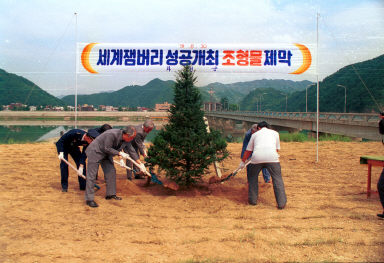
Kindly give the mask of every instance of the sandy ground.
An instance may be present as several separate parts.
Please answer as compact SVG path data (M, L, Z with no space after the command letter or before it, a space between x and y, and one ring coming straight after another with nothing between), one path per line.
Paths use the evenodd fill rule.
M79 191L76 175L71 171L68 193L61 193L59 164L53 142L31 144L0 145L0 262L204 262L281 262L285 261L310 262L384 262L384 221L377 218L375 213L382 212L378 196L366 197L367 167L359 164L359 156L364 155L383 155L384 148L381 143L341 142L321 142L319 149L320 162L316 163L316 144L311 142L301 143L282 143L281 162L288 200L286 210L277 210L272 185L259 180L259 205L252 207L247 205L247 186L245 173L241 172L231 180L219 185L204 184L191 189L182 189L176 192L157 185L144 187L144 180L126 181L123 168L117 168L118 195L123 197L123 201L105 200L105 186L101 172L99 183L101 187L95 199L101 207L94 209L85 205L83 192ZM225 160L226 174L238 167L241 144L229 144L232 159ZM381 169L374 167L373 185L374 190ZM205 178L214 175L213 170Z

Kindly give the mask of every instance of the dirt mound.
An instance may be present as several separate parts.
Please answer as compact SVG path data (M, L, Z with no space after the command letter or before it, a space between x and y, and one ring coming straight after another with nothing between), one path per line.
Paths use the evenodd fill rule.
M381 211L378 195L366 199L367 167L359 164L359 156L364 155L383 155L383 145L378 142L363 143L321 142L319 147L320 163L316 163L316 145L312 143L282 143L280 152L282 171L288 202L284 210L277 210L272 185L259 178L259 196L257 206L247 206L247 183L245 171L240 172L225 183L208 185L209 178L215 175L213 168L205 175L203 183L194 187L184 188L174 191L153 183L146 188L144 180L127 181L124 168L117 167L117 193L123 200L105 200L105 186L101 169L98 182L102 189L96 192L95 200L100 206L95 209L85 205L83 192L78 189L77 175L70 170L68 193L61 193L59 164L54 143L0 145L0 215L0 262L196 262L284 262L288 261L305 262L384 262L384 238L382 234L384 227L384 220L377 219L376 214ZM241 144L228 144L232 159L225 160L224 176L238 168ZM381 169L373 167L372 186L374 190Z

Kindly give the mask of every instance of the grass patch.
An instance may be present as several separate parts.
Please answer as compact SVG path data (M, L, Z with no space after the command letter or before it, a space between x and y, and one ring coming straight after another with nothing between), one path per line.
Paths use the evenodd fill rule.
M349 137L347 137L342 135L330 134L325 134L321 136L319 136L319 141L337 141L346 142L350 142L353 140Z
M281 132L279 133L280 139L281 141L286 142L301 142L312 141L316 141L316 138L308 138L308 136L306 133L302 132L289 133L285 132ZM334 141L347 142L351 142L352 140L351 138L346 136L333 134L323 134L319 136L319 141Z
M232 228L237 229L245 229L244 225L240 224L236 224L232 226L234 227Z
M240 236L238 239L239 242L246 242L253 243L255 240L255 233L251 232L247 232L249 233L246 233Z
M220 242L224 242L237 241L236 236L235 238L234 234L230 234L229 236L221 238L220 241Z
M191 258L193 259L189 259L178 261L176 262L180 263L221 263L230 262L234 262L234 259L203 259Z
M308 136L302 133L280 133L280 140L284 142L300 142L309 141Z
M293 245L298 247L305 246L313 246L330 245L334 245L338 243L342 243L343 242L341 238L336 238L324 239L320 238L320 239L311 240L307 239L301 242L297 242Z
M209 238L207 237L202 237L202 238L195 240L187 240L182 243L183 245L188 244L194 244L201 243L209 241Z
M302 219L312 219L321 218L325 218L327 217L323 215L319 215L317 216L308 216L300 218Z

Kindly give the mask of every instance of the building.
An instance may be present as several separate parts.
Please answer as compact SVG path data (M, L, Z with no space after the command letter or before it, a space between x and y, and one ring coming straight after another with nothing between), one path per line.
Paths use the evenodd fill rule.
M151 109L144 107L139 107L141 106L137 107L137 111L143 112L147 112Z
M64 111L64 107L60 106L55 106L51 109L54 111Z
M162 104L155 104L155 111L168 111L170 108L172 104L167 103L169 102L165 102Z
M85 104L81 106L80 110L83 111L94 111L94 109L93 105L92 105Z
M114 107L112 106L105 106L105 111L109 112L114 111Z
M11 110L22 110L22 109L27 107L27 105L20 103L10 103L12 104L8 105L8 109Z

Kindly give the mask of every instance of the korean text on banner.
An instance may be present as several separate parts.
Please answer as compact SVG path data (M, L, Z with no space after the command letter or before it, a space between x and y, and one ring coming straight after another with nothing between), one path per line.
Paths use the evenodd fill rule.
M78 51L80 61L78 61L77 73L106 73L123 71L127 72L134 71L142 71L173 72L178 70L185 65L191 65L193 69L198 72L233 73L239 72L260 73L278 73L297 74L310 73L314 74L315 70L315 63L312 62L313 45L305 45L296 43L292 44L241 44L237 45L225 44L217 44L213 45L203 44L140 44L118 43L77 43Z

